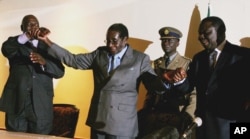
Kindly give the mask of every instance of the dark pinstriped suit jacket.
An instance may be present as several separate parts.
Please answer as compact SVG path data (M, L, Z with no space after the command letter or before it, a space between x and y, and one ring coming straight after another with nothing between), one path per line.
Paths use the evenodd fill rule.
M32 93L32 99L34 106L34 110L37 117L51 119L52 121L53 111L53 98L54 94L53 87L53 78L61 78L64 74L64 67L60 61L52 57L47 54L47 50L48 46L42 42L38 42L37 52L45 58L46 62L46 69L43 71L40 65L32 63L29 56L32 49L28 44L29 43L23 44L19 44L17 40L18 36L13 37L9 37L3 44L1 49L4 56L8 58L10 67L9 72L9 76L4 88L0 102L0 110L8 113L17 114L24 109L24 105L25 99L28 93Z

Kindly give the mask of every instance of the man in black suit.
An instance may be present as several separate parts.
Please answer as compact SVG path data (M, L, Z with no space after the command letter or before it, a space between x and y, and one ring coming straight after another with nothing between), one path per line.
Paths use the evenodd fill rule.
M171 78L174 83L175 81L175 88L184 92L190 92L195 86L197 93L197 103L195 115L201 118L203 122L202 126L197 128L197 139L229 139L230 131L230 124L239 121L237 120L245 121L249 121L249 117L247 117L248 106L246 105L249 100L249 91L250 93L249 83L244 80L250 78L250 49L232 44L226 40L226 34L225 36L226 28L222 19L212 16L214 17L208 17L202 20L199 27L199 40L205 49L195 55L187 73L181 68L175 71ZM209 58L214 51L216 51L213 59L214 63L210 65Z
M37 18L33 15L25 15L22 21L21 29L23 33L19 35L8 38L3 44L1 49L3 54L9 61L10 70L9 76L4 88L0 102L0 110L6 112L5 122L7 130L12 131L25 132L43 134L47 134L51 131L52 127L53 113L53 98L54 94L53 87L53 78L59 78L63 77L64 73L64 67L60 61L55 59L48 55L47 48L49 47L43 42L39 41L32 35L35 30L39 28L39 23Z

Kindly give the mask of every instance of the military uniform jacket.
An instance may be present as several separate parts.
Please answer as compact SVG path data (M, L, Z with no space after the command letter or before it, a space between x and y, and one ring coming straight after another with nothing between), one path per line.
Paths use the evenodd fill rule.
M171 112L177 113L180 111L179 106L181 105L185 105L186 101L184 95L172 90L168 90L163 94L160 95L153 92L148 92L146 98L144 108L149 109L155 109L162 112ZM177 68L182 67L187 70L192 59L182 56L177 52L176 56L172 59L168 66L165 65L166 59L165 57L161 57L157 59L152 63L156 73L157 73L160 77L162 73L167 70L174 70Z

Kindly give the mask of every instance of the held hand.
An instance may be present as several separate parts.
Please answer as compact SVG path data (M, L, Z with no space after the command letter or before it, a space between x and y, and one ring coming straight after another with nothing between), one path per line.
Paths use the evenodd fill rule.
M41 27L39 28L38 37L41 36L39 37L44 37L50 34L50 30L44 27Z
M37 63L41 65L45 65L46 63L45 59L39 54L35 52L31 52L30 56L30 60L34 63Z
M36 35L38 37L36 38L44 42L50 47L53 43L52 42L48 37L49 33L50 35L50 30L46 29L48 28L41 27L38 31Z
M186 78L187 76L186 70L180 67L181 68L177 68L175 71L175 73L173 77L174 82L178 82Z
M169 83L174 83L174 79L173 78L175 74L175 70L164 70L162 76L162 78L168 82Z
M40 40L44 42L49 46L51 46L53 44L48 37L49 33L50 35L50 30L44 27L40 27L39 29L36 29L29 32L28 34L34 38Z
M39 37L43 38L44 37L48 37L46 36L50 34L50 30L44 27L39 27L41 28L35 28L31 30L29 30L29 31L25 33L28 38L32 40L33 39L38 39Z
M171 83L175 83L180 81L186 78L187 76L185 69L181 68L177 68L176 70L168 70L164 71L162 76L164 80L165 79L167 82Z

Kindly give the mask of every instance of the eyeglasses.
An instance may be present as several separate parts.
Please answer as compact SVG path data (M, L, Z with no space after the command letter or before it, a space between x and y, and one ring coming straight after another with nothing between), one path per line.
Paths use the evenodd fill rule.
M106 45L110 44L117 45L120 41L122 39L116 39L118 40L114 39L112 40L104 40L104 43L108 44Z

